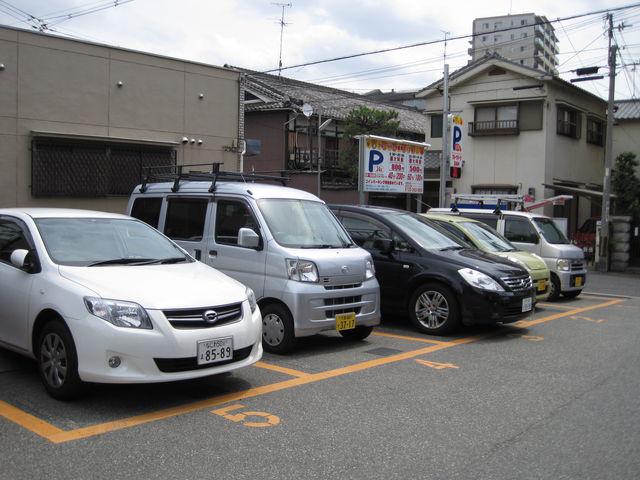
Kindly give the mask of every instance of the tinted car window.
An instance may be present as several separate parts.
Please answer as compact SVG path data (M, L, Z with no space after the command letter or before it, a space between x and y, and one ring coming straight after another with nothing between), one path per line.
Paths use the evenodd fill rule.
M131 216L140 220L155 228L157 228L159 224L159 220L162 203L162 197L142 197L135 200L132 207Z
M24 249L28 250L31 248L22 230L18 224L10 220L0 220L0 261L10 263L11 253L17 249Z
M194 241L201 241L203 236L208 199L169 199L164 231L167 236L175 240Z
M509 240L514 242L531 243L537 243L538 239L538 236L530 222L525 219L507 217L505 220L505 237Z
M253 230L254 232L259 233L258 224L253 215L246 204L240 201L230 200L219 200L216 207L215 238L216 243L220 244L237 245L239 228L248 228Z
M343 213L342 223L356 244L366 249L374 249L375 240L389 240L392 238L390 229L375 220L353 214Z
M463 216L469 218L480 221L488 225L494 229L497 229L498 215L481 215L465 213Z

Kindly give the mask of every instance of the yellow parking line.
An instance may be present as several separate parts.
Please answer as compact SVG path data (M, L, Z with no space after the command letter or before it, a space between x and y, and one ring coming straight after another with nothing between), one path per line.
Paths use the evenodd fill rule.
M571 310L577 307L575 307L575 306L550 303L537 303L536 306L539 306L547 308L553 308Z
M377 367L398 362L455 346L471 343L500 334L500 329L490 333L457 339L449 342L443 342L418 349L362 362L353 365L299 377L237 392L222 395L184 405L108 422L68 431L64 431L5 402L0 401L0 415L54 443L61 443L81 439L180 415L214 407L226 403L260 396L275 392ZM518 326L527 327L578 314L587 311L610 306L625 301L620 299L558 313L535 320L518 322Z
M47 422L36 417L1 400L0 401L0 415L28 430L41 436L48 439L52 436L58 434L65 432Z
M256 367L269 370L274 371L292 376L302 378L311 374L297 370L272 364L267 363L262 361L259 361L252 365Z
M372 335L377 336L393 338L402 340L406 340L425 343L436 344L446 344L450 342L417 337L402 335L383 332L377 330L372 333Z

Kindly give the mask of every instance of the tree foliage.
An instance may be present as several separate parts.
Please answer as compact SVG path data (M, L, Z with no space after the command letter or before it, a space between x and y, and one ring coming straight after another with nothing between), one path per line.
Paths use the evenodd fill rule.
M631 152L622 152L616 159L615 167L612 178L612 184L613 190L616 195L616 210L618 214L631 215L635 220L640 220L640 179L637 174L637 168L639 164L635 154Z
M354 137L360 135L367 134L393 137L397 135L400 123L398 119L398 112L394 110L387 111L361 106L350 111L345 120L344 137L348 143L340 152L340 162L341 168L345 170L353 182L357 181L358 157L358 141Z

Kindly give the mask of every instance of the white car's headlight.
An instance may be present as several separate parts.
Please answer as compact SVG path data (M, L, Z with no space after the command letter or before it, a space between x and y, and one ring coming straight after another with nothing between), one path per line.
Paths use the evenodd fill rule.
M558 270L563 271L570 271L571 264L570 260L566 259L558 259L556 263L557 267Z
M251 310L252 313L254 313L257 307L257 303L254 291L251 288L247 287L246 289L246 293L247 297Z
M317 283L319 279L318 271L316 265L312 262L307 260L291 259L286 259L287 273L289 278L296 281L305 282Z
M497 282L493 279L487 275L479 271L468 268L458 270L458 272L467 283L472 286L478 288L485 290L494 291L504 291L503 287Z
M372 258L368 258L365 262L365 279L369 279L375 277L375 267Z
M153 329L152 324L146 311L143 307L136 303L124 301L105 299L93 297L84 297L84 302L89 312L94 315L118 327L148 329Z

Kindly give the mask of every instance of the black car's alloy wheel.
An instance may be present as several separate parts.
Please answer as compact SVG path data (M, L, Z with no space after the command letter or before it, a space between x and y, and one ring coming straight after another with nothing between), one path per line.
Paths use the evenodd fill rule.
M426 333L435 334L446 334L456 329L460 322L460 314L457 302L452 292L445 286L438 284L425 284L418 288L413 294L409 302L409 315L412 322L418 329Z

